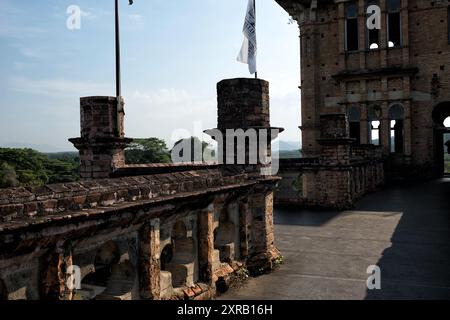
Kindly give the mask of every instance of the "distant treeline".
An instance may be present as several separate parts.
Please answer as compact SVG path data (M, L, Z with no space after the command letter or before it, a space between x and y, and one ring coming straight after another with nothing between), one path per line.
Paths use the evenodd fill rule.
M49 153L45 154L31 149L5 148L0 148L0 188L23 186L41 186L45 184L68 182L78 181L79 157L78 152ZM135 139L131 145L125 151L125 156L127 164L163 163L167 163L171 162L171 152L168 148L164 140L156 138L147 138L145 139ZM210 145L202 141L195 137L191 138L180 140L174 144L177 145L184 142L193 144L194 142L201 143L203 151Z
M78 180L78 173L79 162L78 153L74 152L48 154L44 154L31 149L0 148L0 187L33 186L40 186L49 183L69 182Z
M279 150L279 157L280 159L293 158L300 158L302 154L301 155L301 150ZM276 156L276 153L273 153L273 156Z

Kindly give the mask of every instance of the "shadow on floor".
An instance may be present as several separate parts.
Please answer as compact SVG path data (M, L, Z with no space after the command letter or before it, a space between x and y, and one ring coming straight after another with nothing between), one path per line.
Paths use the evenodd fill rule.
M304 226L319 227L325 224L329 221L333 219L342 212L337 211L327 210L298 209L286 208L277 208L275 212L274 219L274 223L281 225L293 225Z
M395 211L404 212L391 239L392 244L390 248L385 249L377 264L381 270L381 290L367 290L365 299L450 299L450 178L417 183L397 183L364 198L356 205L356 210L381 211Z

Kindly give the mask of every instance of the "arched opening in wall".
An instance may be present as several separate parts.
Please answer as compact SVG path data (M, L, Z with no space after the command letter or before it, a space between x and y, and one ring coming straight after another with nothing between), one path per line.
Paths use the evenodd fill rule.
M175 288L193 285L195 280L195 260L196 258L195 243L193 238L188 236L188 232L186 226L183 221L177 221L172 228L171 237L171 244L165 246L162 251L161 258L162 270L170 272L171 275L172 287Z
M136 274L135 268L129 260L121 261L121 257L119 248L115 242L109 241L100 247L95 257L94 264L94 271L84 277L81 284L82 290L76 293L77 298L85 300L130 300L135 280Z
M434 107L432 115L434 126L434 143L435 165L436 175L441 176L444 174L450 174L450 101L440 103Z
M444 120L443 124L447 131L443 134L444 148L444 174L449 175L450 173L450 116Z
M0 301L3 301L8 300L8 293L6 287L6 285L5 285L3 280L1 278L0 280Z
M346 51L356 51L359 49L358 38L359 38L358 31L358 6L352 1L346 6L345 13L345 47Z
M375 7L376 5L379 9L379 1L377 0L367 0L366 3L366 22L365 26L366 30L366 39L367 43L366 44L368 49L372 50L380 48L379 47L379 29L376 24L379 22L379 18L375 16L375 12L371 11L367 12L369 8L372 9L374 5ZM368 24L370 24L370 29Z
M356 139L356 144L360 144L361 142L361 138L360 134L361 130L360 116L360 112L359 108L355 106L351 106L348 110L349 127L350 133L350 138Z
M399 153L399 154L404 152L404 109L402 105L398 104L395 104L390 107L389 111L390 131L390 152L393 153Z
M161 252L160 257L161 268L160 277L160 293L162 299L169 299L172 297L173 293L172 275L170 271L168 271L168 265L172 262L173 258L173 247L171 243L165 245Z
M214 248L220 252L220 262L225 262L229 263L236 259L235 236L235 225L229 220L228 213L225 207L221 212L219 219L219 226L215 229L214 234Z
M368 122L369 128L368 132L369 136L368 138L369 144L373 144L374 145L379 146L381 145L380 138L380 133L379 135L381 122L380 120L381 118L381 109L378 105L373 105L368 107Z
M388 39L388 47L396 47L401 46L402 39L401 24L401 0L386 0L387 12L387 17Z
M173 248L172 244L169 244L165 246L161 252L160 258L161 264L161 270L166 271L167 265L172 261L173 257Z

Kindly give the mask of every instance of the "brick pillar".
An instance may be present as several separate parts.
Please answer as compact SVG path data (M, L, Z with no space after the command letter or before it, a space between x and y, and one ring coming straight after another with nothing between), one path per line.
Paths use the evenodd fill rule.
M401 3L401 29L402 35L401 33L402 43L402 64L405 65L409 65L410 63L409 39L409 19L408 4L408 0L402 0Z
M351 188L354 175L350 166L351 148L351 144L355 141L349 137L349 124L346 114L327 114L321 116L321 137L318 141L322 148L322 152L320 161L324 168L319 171L315 177L315 184L317 188L315 195L318 199L320 204L325 207L346 208L351 207L353 203L352 192Z
M43 257L41 262L42 268L40 272L40 282L39 287L40 295L40 299L45 300L72 300L73 288L71 288L67 285L67 281L70 275L68 273L69 269L72 265L72 250L68 245L58 244L55 248L50 251Z
M327 114L325 115L321 115L320 119L321 129L321 137L318 141L322 148L321 153L321 159L324 164L333 165L344 165L350 163L350 146L354 141L354 139L349 138L349 122L346 114Z
M213 264L214 242L214 205L210 205L206 210L199 215L199 219L198 223L199 229L199 268L200 280L213 286Z
M250 238L250 243L248 250L247 267L251 274L256 275L260 274L272 269L274 265L274 261L281 256L274 243L273 207L273 186L269 185L258 185L254 190L254 194L250 195L250 211L251 222L249 226L250 230L249 236Z
M360 143L363 144L369 144L369 125L368 118L367 105L365 104L361 104L361 108L360 109L361 113L360 124Z
M359 0L358 5L358 25L359 35L358 39L359 49L360 69L366 69L366 45L368 41L366 39L366 29L367 31L366 22L366 1L364 0Z
M239 229L240 247L241 259L244 260L248 257L249 253L249 243L250 237L249 230L251 222L251 212L247 198L243 198L239 200Z
M219 162L238 168L249 173L259 175L262 169L270 166L271 152L271 141L277 137L278 133L283 131L283 129L270 127L269 94L269 82L260 79L246 78L233 79L223 80L217 84L218 102L218 128L205 131L209 134L218 142L218 156ZM260 155L263 154L265 159Z
M390 134L391 136L390 129L390 125L391 127L389 116L389 107L387 102L383 102L382 105L382 116L380 120L379 135L379 141L385 155L389 155L390 153Z
M386 48L388 47L387 30L386 4L386 0L380 0L379 5L381 9L381 28L379 31L379 39L380 57L380 67L383 68L387 66L387 52Z
M411 156L412 136L412 126L411 122L412 120L411 113L412 115L411 109L411 105L410 101L405 101L404 104L404 154L407 156Z
M132 140L124 137L124 127L123 123L124 119L123 104L123 100L119 106L115 97L86 97L80 99L81 138L77 138L69 139L79 151L80 157L80 174L81 178L86 179L107 178L115 169L125 165L124 149Z
M139 261L140 271L139 275L140 289L140 293L141 299L147 299L160 300L160 274L161 270L160 255L160 224L159 219L153 219L150 223L144 226L139 235L140 240L139 247Z

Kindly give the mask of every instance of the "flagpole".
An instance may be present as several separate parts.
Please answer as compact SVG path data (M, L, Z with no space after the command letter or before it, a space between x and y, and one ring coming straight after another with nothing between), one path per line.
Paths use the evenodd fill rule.
M256 0L254 0L254 6L255 22L255 33L256 31L256 22L257 24L256 19ZM258 79L258 74L256 70L255 73L255 79Z
M120 53L120 39L119 18L119 5L118 1L120 0L115 0L115 39L116 61L116 96L118 100L118 104L119 103L119 99L121 95L121 74Z

